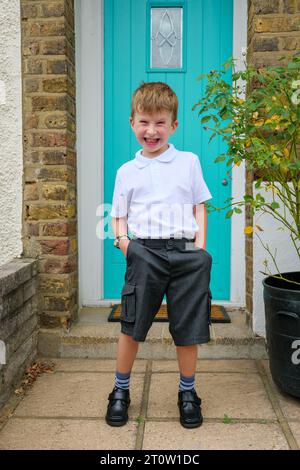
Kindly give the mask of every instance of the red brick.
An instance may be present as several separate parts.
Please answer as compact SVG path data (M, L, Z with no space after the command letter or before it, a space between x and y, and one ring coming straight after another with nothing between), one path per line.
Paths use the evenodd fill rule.
M283 0L283 11L284 13L293 14L296 12L296 5L295 0Z
M58 223L51 223L43 224L42 227L42 235L47 236L55 236L60 237L76 235L76 222L62 222Z
M48 254L59 255L67 255L69 251L70 241L68 240L43 240L39 242L41 243L42 253Z
M65 165L67 162L67 152L65 151L53 150L55 149L48 150L44 150L43 148L42 153L42 160L43 164L48 165Z
M36 96L32 97L32 110L35 111L57 111L55 110L65 111L67 106L67 98L66 94L61 96Z
M66 132L34 132L32 135L32 147L58 147L65 146L67 142L67 137Z
M47 79L43 81L43 90L44 92L53 93L66 93L67 91L67 80L65 76L63 77Z
M36 5L21 4L21 18L24 19L34 18L37 17L38 12L37 7Z
M25 118L25 128L28 129L35 129L37 128L39 123L39 119L37 115L27 115Z
M30 29L29 35L32 37L59 36L63 36L65 33L65 23L63 22L58 22L57 20L52 22L46 21L48 22L44 22L40 20L40 21L32 23Z
M24 60L24 69L25 74L42 74L43 72L43 60L35 58L29 58Z
M73 219L76 215L76 205L72 204L63 203L59 204L50 204L46 205L45 202L43 205L35 204L30 204L26 206L26 218L29 220L35 220L64 219Z
M39 223L28 223L26 224L25 225L25 236L39 236Z
M253 6L253 10L255 14L264 14L279 13L279 7L280 5L279 0L251 0L250 2Z
M48 55L64 55L67 51L67 42L65 38L61 38L57 39L49 40L43 42L41 46L41 54Z
M39 199L38 188L36 183L27 183L25 184L24 195L24 201L32 201L37 200Z
M64 0L59 2L49 3L43 4L41 5L42 11L42 15L45 17L59 17L64 16L65 10L65 4Z
M63 312L67 311L71 308L74 303L74 302L73 298L67 297L60 297L56 296L50 297L46 296L44 304L45 310L50 311L59 311Z
M28 41L24 41L23 55L26 56L38 55L40 50L40 43L36 41L30 40Z
M48 60L47 61L47 73L50 74L66 74L68 71L68 67L67 60L65 59L50 59Z
M69 127L70 125L70 119L68 119L67 113L61 112L60 113L52 114L46 116L45 119L45 127L55 129L65 129Z
M77 268L77 264L76 259L60 259L54 258L52 259L48 259L44 262L43 269L42 273L43 272L51 274L64 274L68 273L75 272Z

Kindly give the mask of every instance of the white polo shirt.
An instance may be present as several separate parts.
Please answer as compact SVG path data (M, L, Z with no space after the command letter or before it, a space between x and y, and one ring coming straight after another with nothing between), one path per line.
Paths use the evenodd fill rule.
M193 206L213 198L204 180L198 156L190 152L185 152L177 150L172 143L169 147L165 152L154 158L149 158L142 155L142 150L137 152L134 159L122 165L117 172L113 197L113 205L110 215L115 218L127 216L127 221L130 234L139 238L168 238L172 237L179 238L194 238L195 234L199 229L193 213Z

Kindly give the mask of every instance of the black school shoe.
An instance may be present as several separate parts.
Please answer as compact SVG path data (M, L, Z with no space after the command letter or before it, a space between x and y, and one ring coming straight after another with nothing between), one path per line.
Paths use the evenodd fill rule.
M183 427L188 428L195 428L201 426L203 421L203 417L201 411L201 399L197 395L195 389L190 391L180 391L178 394L178 403L180 414L180 422Z
M130 404L130 394L129 390L125 390L120 388L115 387L108 397L109 402L107 410L107 413L105 418L107 423L111 426L117 427L122 426L126 424L128 420L128 408Z

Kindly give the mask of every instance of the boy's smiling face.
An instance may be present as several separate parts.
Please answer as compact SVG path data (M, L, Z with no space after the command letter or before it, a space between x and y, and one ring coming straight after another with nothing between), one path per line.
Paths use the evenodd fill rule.
M169 136L173 134L177 128L178 124L178 121L172 122L172 116L170 112L166 110L162 110L151 114L144 112L135 112L134 118L130 117L130 123L138 141L143 146L142 155L149 157L155 157L167 150Z

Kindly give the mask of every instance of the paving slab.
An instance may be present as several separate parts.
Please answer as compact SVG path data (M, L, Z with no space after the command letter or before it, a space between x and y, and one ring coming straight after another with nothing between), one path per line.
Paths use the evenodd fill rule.
M116 359L87 359L65 358L55 358L51 359L47 358L38 358L37 361L41 362L45 361L46 362L54 363L55 367L55 372L108 372L113 372L116 368ZM137 359L134 364L132 373L141 372L145 372L147 361L145 360L139 360Z
M289 422L289 425L292 432L299 448L300 450L300 422Z
M269 381L271 383L274 394L278 401L282 411L287 420L294 419L300 420L300 398L294 397L286 393L282 392L274 382L272 378L269 366L269 361L261 361Z
M269 450L295 448L300 447L300 400L280 392L272 382L267 361L256 361L249 359L200 359L197 363L196 388L203 401L204 424L198 429L185 429L180 425L177 401L179 376L177 360L136 360L131 380L131 402L128 425L120 428L112 428L105 423L108 395L112 389L114 381L115 359L38 359L56 363L54 373L40 375L18 404L18 398L0 432L0 449L94 449L98 450L129 449L197 450L212 449L255 449ZM223 421L226 414L228 419L228 424Z
M224 418L225 414L230 417L234 418L251 419L277 419L267 395L263 384L258 374L214 373L207 373L202 375L198 374L196 377L196 388L200 397L202 398L204 416L208 418ZM153 373L151 380L148 411L148 418L156 417L167 418L178 416L177 401L178 385L179 379L178 374L172 373Z
M145 431L143 443L143 450L155 449L160 450L286 450L289 448L286 440L278 424L238 423L233 424L211 423L204 423L200 428L192 429L184 429L178 422L147 422L145 426Z
M94 450L133 450L135 447L137 428L137 423L133 422L129 422L125 428L116 428L108 427L104 421L99 419L93 420L63 419L37 419L13 418L8 423L0 435L0 449L5 450Z
M254 360L240 359L224 360L220 359L212 360L201 359L197 361L197 372L226 372L249 373L257 373L257 368ZM169 371L178 372L178 366L177 361L153 361L152 366L152 372L165 372Z
M114 374L110 373L70 373L59 372L52 374L48 374L40 377L22 401L15 412L15 416L46 417L60 417L64 418L71 417L85 417L89 418L94 417L98 418L105 416L108 402L107 398L113 387L114 383ZM144 374L133 374L132 379L132 404L128 415L132 418L139 416L141 407Z

